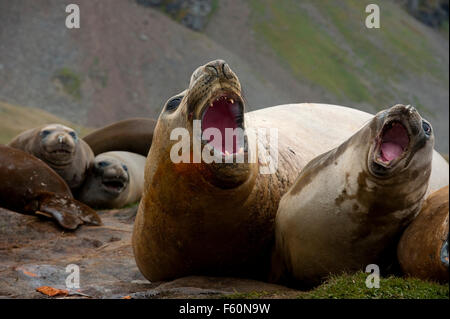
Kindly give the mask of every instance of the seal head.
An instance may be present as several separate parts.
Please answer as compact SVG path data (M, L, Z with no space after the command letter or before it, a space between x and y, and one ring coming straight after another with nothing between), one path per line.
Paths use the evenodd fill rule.
M51 124L42 127L29 130L15 137L8 145L26 152L33 155L42 160L58 173L66 182L73 191L76 191L84 181L87 172L90 168L94 159L93 153L89 146L80 138L74 130L66 126L59 124Z
M368 162L369 173L378 178L387 178L407 169L413 158L416 166L421 167L427 166L432 155L432 151L434 144L434 136L431 124L420 116L413 106L396 105L390 109L377 114L372 126L373 132L378 132L373 140L369 151ZM415 154L418 152L422 154Z
M245 106L241 91L241 85L236 75L224 60L216 60L196 69L191 77L189 89L175 96L168 100L159 119L159 123L165 122L164 128L169 132L175 128L186 128L192 138L190 142L191 154L183 162L198 163L197 168L203 171L202 175L214 186L222 188L232 188L238 186L248 179L250 172L248 161L248 153L247 138L244 133L245 128L244 117ZM239 164L236 159L239 155L244 158ZM158 125L157 130L161 130L162 124ZM205 157L210 157L209 161L205 162ZM196 154L195 149L201 150ZM166 145L172 147L174 143ZM200 152L202 156L198 158Z

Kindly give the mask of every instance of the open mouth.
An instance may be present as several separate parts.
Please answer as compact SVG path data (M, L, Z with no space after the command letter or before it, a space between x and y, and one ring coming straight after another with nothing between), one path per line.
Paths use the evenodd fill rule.
M215 128L219 130L221 134L221 139L213 136L209 137L210 139L204 142L209 143L215 150L220 151L224 155L243 154L246 150L245 136L243 134L243 123L244 119L243 110L243 101L237 94L220 91L218 95L217 93L207 104L203 111L201 124L202 128L202 133L209 128ZM240 130L235 130L239 128Z
M393 121L386 124L383 128L381 135L380 134L376 155L376 161L380 164L388 165L403 157L407 150L410 140L406 127L401 123L397 121Z
M113 193L121 193L125 187L126 186L124 181L117 179L111 179L109 180L103 180L102 183L103 186L108 192Z

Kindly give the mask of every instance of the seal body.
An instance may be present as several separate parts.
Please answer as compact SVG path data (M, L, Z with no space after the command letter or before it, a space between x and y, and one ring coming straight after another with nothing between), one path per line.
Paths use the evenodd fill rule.
M92 207L101 208L121 208L129 204L135 203L139 201L142 195L144 184L144 173L146 158L141 155L127 152L116 151L118 152L107 152L96 156L94 162L93 168L89 173L77 197L82 202Z
M411 106L398 105L379 113L356 133L341 145L313 159L301 172L295 183L280 201L275 225L276 241L272 272L273 280L288 279L299 284L312 285L319 283L328 275L359 270L370 264L386 266L393 262L395 258L393 254L401 232L418 213L426 194L431 173L434 139L430 124L421 118L417 111Z
M148 118L132 118L116 122L96 130L87 135L83 139L91 148L96 156L97 155L112 151L125 151L142 155L147 157L152 141L154 128L156 124L156 120Z
M431 280L443 282L448 282L449 276L448 243L449 221L449 187L447 186L431 194L425 201L420 213L408 227L403 234L399 243L397 252L400 265L405 274L427 280Z
M189 88L167 102L158 120L146 164L144 190L133 230L133 247L137 265L146 278L152 281L163 280L192 274L264 276L270 262L270 251L273 240L274 219L280 198L294 181L298 172L314 157L338 145L359 128L371 116L356 110L337 106L314 104L286 105L245 113L239 81L226 63L219 60L198 68L192 76ZM204 138L209 128L216 128L225 135L225 128L266 129L266 138L259 133L256 140L251 139L234 147L209 140L201 140L194 132L194 121L199 121ZM220 160L243 153L247 158L254 148L259 153L257 162L247 161L243 163L208 163L202 158L196 162L194 151L195 145L203 146L203 151L209 146ZM174 162L171 158L173 150L180 141L170 137L179 128L186 129L191 137L186 162ZM271 172L264 171L271 157L277 154L277 169ZM277 146L270 142L271 128L277 129ZM321 118L329 124L317 123L316 118Z
M101 221L95 212L87 206L73 199L70 189L63 179L42 161L29 154L19 150L5 146L0 145L0 194L0 206L20 213L44 215L53 218L63 227L69 229L75 229L81 224L86 223L96 225L100 225Z
M46 163L62 177L73 191L80 187L84 180L88 171L92 165L94 158L93 152L90 148L83 140L79 138L76 132L72 129L63 125L57 124L51 124L23 132L11 141L7 146L22 150L40 159Z

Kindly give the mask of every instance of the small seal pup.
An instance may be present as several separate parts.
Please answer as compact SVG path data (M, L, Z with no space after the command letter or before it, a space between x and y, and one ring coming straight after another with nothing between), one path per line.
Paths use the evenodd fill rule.
M273 266L272 280L287 278L304 285L314 285L320 283L327 275L363 269L370 264L384 265L394 261L385 259L388 253L395 249L401 232L419 212L428 188L433 153L434 137L431 125L411 106L396 105L388 109L380 112L368 123L341 145L313 159L301 172L295 183L280 201L275 224L276 243Z
M73 230L83 223L94 225L101 225L101 221L96 212L87 206L73 199L70 189L63 179L50 168L47 164L33 156L20 150L5 146L0 145L0 206L21 213L43 215L55 219L62 227Z
M448 282L449 278L449 250L448 246L449 220L449 187L447 186L429 195L425 202L419 214L408 227L403 234L399 243L397 251L399 261L401 268L405 274L427 280L432 280L442 282Z
M314 157L338 145L359 128L371 116L366 113L349 108L320 104L306 104L285 105L244 113L245 106L238 77L223 60L216 60L198 68L192 75L189 88L168 100L160 115L154 132L152 145L146 162L144 191L135 221L132 240L136 263L145 277L152 281L166 280L187 275L243 275L258 278L265 278L270 264L270 253L273 242L274 219L280 198L294 181L298 172ZM242 142L229 144L209 139L207 133L210 128L216 129L225 137L227 129L266 129L267 135L258 134L256 139L248 138ZM175 162L171 159L172 150L181 142L171 139L172 133L181 128L185 129L191 138L188 142L187 161ZM195 146L203 146L203 151L213 149L219 162L206 162L203 157L196 162L193 153ZM225 163L223 159L237 156L242 153L249 158L253 150L260 155L256 161ZM201 133L206 139L194 134L194 125L199 122L201 127ZM277 129L277 146L272 141L271 128ZM277 163L277 169L266 171L262 169L271 167L270 163Z
M135 203L139 201L142 195L144 184L144 173L146 158L141 155L128 152L116 151L118 152L107 152L96 156L93 167L88 174L86 180L78 194L77 199L92 207L99 208L121 208L129 204Z
M58 124L52 124L28 130L15 137L7 146L22 150L42 160L58 173L66 182L73 191L80 187L84 180L88 171L93 163L94 155L89 146L80 138L74 130L66 126Z
M153 133L156 124L156 120L149 118L132 118L119 121L98 129L83 137L83 139L91 148L96 156L111 151L125 151L142 155L147 156L152 143Z

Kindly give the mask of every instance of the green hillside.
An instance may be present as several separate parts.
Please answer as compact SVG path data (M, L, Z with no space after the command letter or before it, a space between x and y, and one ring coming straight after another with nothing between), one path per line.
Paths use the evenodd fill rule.
M86 134L90 130L80 126L69 122L40 109L13 105L0 101L0 144L6 144L14 137L25 130L46 124L56 123L60 123L75 129L82 135Z
M337 97L363 103L367 102L379 109L391 104L399 98L410 101L424 113L431 113L417 95L411 94L416 88L400 87L392 83L404 83L417 77L426 77L437 80L444 87L448 86L448 71L441 67L440 63L436 57L433 46L428 40L418 22L403 9L390 1L379 1L381 21L381 29L366 29L365 24L366 14L365 7L372 1L350 0L335 2L305 0L300 2L293 0L278 1L274 0L249 0L252 10L252 25L258 36L269 44L279 57L299 80L310 82L334 93Z

